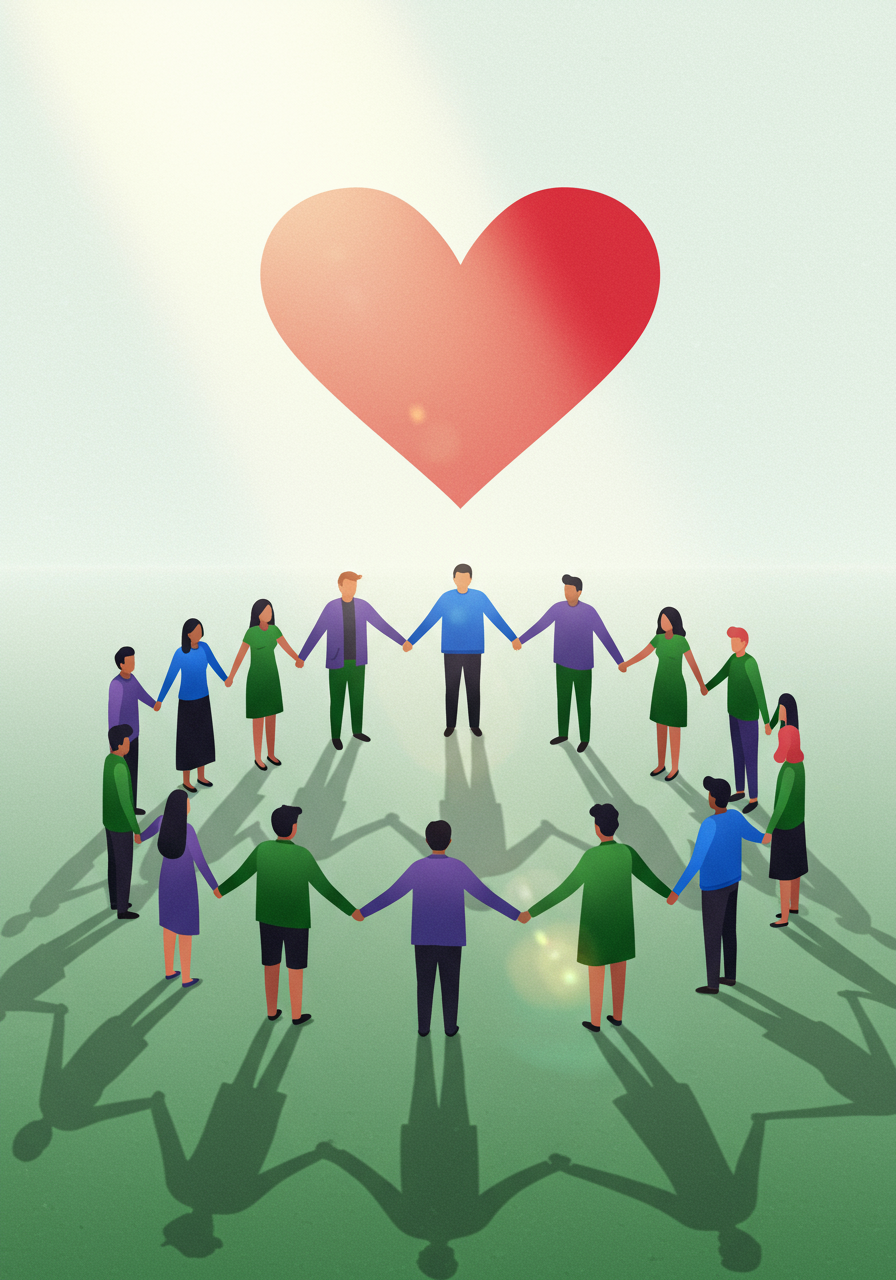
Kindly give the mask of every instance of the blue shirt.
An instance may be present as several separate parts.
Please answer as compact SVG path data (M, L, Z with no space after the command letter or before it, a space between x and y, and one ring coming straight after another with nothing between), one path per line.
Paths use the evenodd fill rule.
M719 814L711 814L701 823L696 843L689 862L673 890L676 895L680 894L696 872L700 871L700 889L708 891L728 886L741 881L742 840L760 844L764 833L751 824L739 810L726 810Z
M224 682L226 675L209 647L204 641L200 641L195 650L191 648L185 654L180 647L173 655L170 666L157 700L162 703L179 671L180 677L179 700L197 700L208 696L207 669L210 665Z
M442 620L441 647L442 653L482 653L484 649L484 615L511 641L516 636L483 592L469 588L464 594L455 589L446 592L440 597L427 616L409 638L410 643L415 644L437 621Z
M413 893L411 941L413 945L461 946L466 944L465 919L465 891L469 893L484 904L514 920L519 916L519 910L490 890L463 861L443 854L432 854L413 863L392 886L361 909L362 915L366 917L397 901L409 892Z

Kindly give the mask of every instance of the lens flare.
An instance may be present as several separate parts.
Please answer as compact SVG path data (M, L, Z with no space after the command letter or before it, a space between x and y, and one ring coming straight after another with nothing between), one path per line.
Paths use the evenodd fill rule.
M577 963L578 927L571 923L560 923L547 930L538 930L515 947L508 957L508 973L515 988L528 1003L544 1007L561 1005L568 1006L587 999L587 969Z

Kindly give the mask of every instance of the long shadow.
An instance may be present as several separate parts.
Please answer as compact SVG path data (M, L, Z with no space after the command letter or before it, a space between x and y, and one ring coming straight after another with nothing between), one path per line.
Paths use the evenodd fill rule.
M391 824L395 815L389 815L362 825L337 837L336 832L347 805L345 797L351 775L361 746L352 738L338 757L335 768L330 772L335 752L330 744L325 747L306 783L297 790L293 803L302 807L303 813L299 821L297 840L309 848L317 861L331 857L358 840Z
M102 941L118 928L123 927L113 912L104 910L81 922L49 942L41 944L9 966L0 977L0 1021L11 1011L56 1013L57 1005L38 998L65 978L67 966L92 947Z
M740 1226L755 1212L765 1119L755 1116L733 1173L690 1086L677 1081L636 1036L623 1027L619 1032L642 1070L640 1072L607 1036L594 1037L597 1046L627 1091L613 1102L665 1174L673 1191L589 1166L570 1163L565 1172L652 1207L692 1230L718 1233L722 1264L727 1270L746 1272L760 1267L761 1245Z
M146 1035L190 993L181 989L149 1012L144 1012L169 987L163 979L155 983L120 1014L106 1020L83 1043L64 1066L63 1059L66 1007L56 1006L39 1099L41 1119L29 1122L17 1133L12 1150L19 1160L35 1160L49 1145L54 1131L72 1131L150 1108L150 1098L102 1104L102 1094L133 1062L147 1046Z
M559 1165L544 1160L500 1181L483 1193L479 1189L478 1144L476 1126L470 1124L466 1099L462 1051L459 1037L446 1039L441 1100L437 1098L431 1040L419 1039L416 1048L415 1071L408 1123L402 1126L400 1144L401 1189L349 1152L327 1143L319 1145L318 1154L334 1163L365 1187L398 1229L409 1236L429 1242L418 1256L418 1266L425 1275L435 1278L452 1277L458 1266L450 1241L480 1232L509 1200L523 1190L560 1169Z
M800 915L791 918L786 937L790 943L795 943L815 959L860 989L868 998L892 1008L896 1008L896 985L821 929Z
M158 1138L167 1188L173 1197L192 1211L173 1220L164 1227L165 1242L189 1257L207 1257L224 1244L214 1233L214 1214L239 1214L252 1206L282 1182L321 1158L319 1151L308 1152L261 1172L274 1140L287 1095L278 1090L302 1031L289 1027L255 1084L264 1053L275 1027L265 1021L254 1036L233 1082L221 1084L194 1152L187 1158L163 1093L153 1094L151 1109Z

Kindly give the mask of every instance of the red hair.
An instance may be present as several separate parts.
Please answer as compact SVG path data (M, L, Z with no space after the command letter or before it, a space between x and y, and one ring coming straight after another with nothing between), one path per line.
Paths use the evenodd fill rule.
M779 763L794 763L803 762L804 756L800 747L800 734L799 729L791 725L783 725L779 732L777 749L774 756L775 761Z

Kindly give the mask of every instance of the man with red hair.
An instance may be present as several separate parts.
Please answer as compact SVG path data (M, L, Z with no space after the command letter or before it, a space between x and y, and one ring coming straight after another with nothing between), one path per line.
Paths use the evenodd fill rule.
M745 652L750 638L742 627L728 627L727 634L731 641L732 654L723 666L706 684L706 693L724 681L728 680L727 705L735 775L735 792L730 796L731 801L744 799L745 772L750 789L749 802L744 808L744 814L753 811L758 805L758 718L760 713L769 734L769 714L758 665L753 657Z

